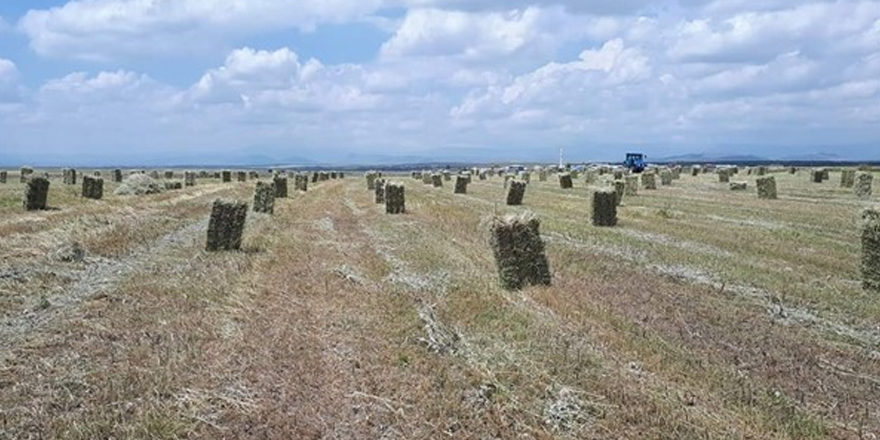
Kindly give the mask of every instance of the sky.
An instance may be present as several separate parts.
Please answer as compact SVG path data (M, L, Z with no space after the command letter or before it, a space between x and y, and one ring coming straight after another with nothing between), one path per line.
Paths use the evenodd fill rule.
M711 156L748 155L777 159L818 155L853 160L880 160L880 0L665 0L132 0L14 1L0 1L0 164L245 163L332 163L345 164L413 161L555 161L562 150L569 161L622 160L626 151L639 151L655 158L697 153Z

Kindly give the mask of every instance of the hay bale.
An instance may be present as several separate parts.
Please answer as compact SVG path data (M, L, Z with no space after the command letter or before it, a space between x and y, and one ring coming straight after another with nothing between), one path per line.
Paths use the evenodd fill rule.
M443 186L443 178L441 174L436 174L436 173L431 175L431 178L432 184L434 188L438 188Z
M463 176L457 176L455 183L454 194L467 194L467 187L469 183L469 179Z
M608 227L617 225L617 206L619 202L618 192L606 189L602 189L593 191L592 208L592 221L594 226Z
M671 171L667 169L662 169L659 174L662 187L663 186L668 186L672 185L673 181L673 176Z
M386 181L383 179L377 179L374 184L374 188L375 202L377 204L385 204L385 191Z
M862 199L866 199L870 198L872 194L872 190L873 176L871 173L862 172L858 172L855 177L854 189L854 193L858 198Z
M810 171L810 181L813 183L822 183L823 181L822 171L818 169L814 169Z
M333 171L332 171L328 174L330 174L330 179L335 180L339 177L338 176L337 172Z
M164 172L164 179L169 180L170 180L174 178L174 173L172 170L168 170Z
M307 192L308 189L309 179L308 175L304 174L297 174L294 176L295 186L295 191Z
M112 172L112 181L116 183L121 183L123 180L123 174L121 170L119 169L114 169Z
M624 176L624 174L623 170L616 169L614 170L613 171L613 178L615 181L619 180L623 180Z
M615 193L617 197L617 203L618 207L621 204L626 192L626 182L623 180L614 180L613 183Z
M239 182L246 182L247 180L247 172L243 171L240 171L236 172L236 180Z
M747 182L730 182L729 187L731 191L743 191L747 190L748 187Z
M275 189L275 198L288 198L288 180L286 176L276 176L273 178L273 182Z
M20 183L25 183L27 182L29 177L34 173L34 169L32 167L26 166L21 166L19 172L20 170Z
M38 210L43 210L47 209L47 204L48 192L50 184L49 179L45 177L37 177L29 177L25 183L23 199L23 206L27 211Z
M232 182L232 172L228 170L223 170L221 173L221 179L223 183L228 183Z
M403 183L393 182L388 182L385 186L385 198L386 214L402 214L406 212L405 207L405 189Z
M768 172L768 168L765 166L759 166L758 168L757 166L756 172L757 176L765 176Z
M160 193L164 191L164 186L160 186L154 179L145 174L136 173L130 175L118 186L114 192L117 195L147 195Z
M788 168L789 175L790 174L796 174L798 170L797 167L792 166Z
M530 285L538 285L549 286L551 282L549 263L545 254L545 246L539 232L540 222L531 212L523 214L492 218L490 225L490 241L499 275L501 286L507 290L517 290Z
M311 183L316 184L314 183L318 183L320 177L318 172L313 172L311 176Z
M524 182L516 180L510 180L508 184L507 190L506 203L509 206L517 206L522 204L527 184Z
M538 172L538 176L539 182L546 182L548 178L548 171L542 168Z
M319 181L329 181L330 179L330 174L327 172L320 172L319 175Z
M570 173L561 173L563 174L559 174L558 178L559 180L560 188L565 189L569 189L573 188L573 182L572 177Z
M98 178L85 175L82 180L82 197L97 200L103 199L103 192L104 182L102 178Z
M867 290L880 293L880 208L876 207L863 210L861 217L861 263L862 287Z
M274 214L275 194L276 189L274 183L271 183L262 181L258 181L255 186L253 208L254 212L269 214Z
M638 196L639 180L638 176L626 176L625 181L625 196L627 197Z
M831 179L830 178L830 174L828 169L821 169L823 181Z
M450 171L447 170L442 172L443 180L446 181L451 181L451 175Z
M235 201L226 201L219 199L214 201L207 231L207 242L206 247L207 251L238 250L241 246L242 239L248 208L246 203Z
M181 190L183 187L182 183L178 181L166 181L165 180L164 185L165 190Z
M184 184L186 187L190 187L195 186L196 182L196 173L195 173L191 171L188 171L184 172Z
M7 182L8 176L7 171L0 171L0 184L6 184Z
M149 173L149 177L155 180L158 180L160 177L159 172L155 170L154 170Z
M694 177L696 177L700 175L701 173L701 168L698 166L693 166L695 167L691 168L691 175Z
M519 173L519 179L527 183L530 183L531 175L531 173L526 171L523 171Z
M432 185L433 183L432 174L431 172L426 170L422 172L422 183L425 185Z
M256 180L260 177L258 172L256 171L249 171L248 174L248 178L251 180Z
M77 181L77 171L74 169L62 169L62 178L63 184L70 185L76 185Z
M841 175L840 187L845 188L853 188L855 184L855 180L856 172L855 170L842 170Z
M777 190L775 178L772 176L767 176L756 179L757 194L760 199L777 199Z
M641 180L643 188L647 190L657 190L656 175L652 173L643 172L641 176Z
M672 174L672 179L675 180L680 180L681 176L682 168L681 166L676 166L669 170Z
M367 189L370 191L374 191L375 189L375 180L376 180L378 176L376 172L370 171L365 173L365 177L367 185Z

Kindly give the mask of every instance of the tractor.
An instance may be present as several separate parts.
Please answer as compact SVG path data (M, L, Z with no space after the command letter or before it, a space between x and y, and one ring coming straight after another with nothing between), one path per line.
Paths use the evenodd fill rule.
M646 168L647 164L646 159L645 161L646 156L640 153L627 153L626 158L624 162L624 167L628 168L631 172L636 173L641 173Z

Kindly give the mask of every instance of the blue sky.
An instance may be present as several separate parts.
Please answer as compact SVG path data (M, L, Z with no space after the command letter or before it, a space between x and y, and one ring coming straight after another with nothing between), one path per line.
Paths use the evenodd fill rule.
M731 0L554 0L72 0L0 2L0 163L209 163L262 160L284 162L311 161L332 163L415 160L554 160L562 146L570 160L617 160L630 149L658 157L692 153L750 154L773 158L825 153L852 160L880 160L880 1Z

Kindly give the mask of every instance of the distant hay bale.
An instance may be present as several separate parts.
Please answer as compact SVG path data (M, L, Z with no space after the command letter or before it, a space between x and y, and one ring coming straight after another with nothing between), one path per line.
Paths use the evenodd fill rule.
M164 179L169 180L174 178L174 173L172 170L168 170L164 172Z
M538 176L539 182L546 182L548 178L548 173L546 169L541 168L538 172Z
M729 187L731 191L743 191L747 190L748 186L747 182L730 182Z
M311 175L311 183L315 184L318 183L320 177L318 172L313 172Z
M330 173L328 172L320 172L319 175L319 181L329 181L330 179Z
M239 182L246 182L247 180L247 172L243 171L240 171L236 172L236 180Z
M672 174L672 179L675 180L680 180L681 176L682 168L681 166L676 166L672 168L671 167L670 171Z
M188 187L190 187L195 186L196 182L196 173L195 173L191 171L188 171L184 172L184 185Z
M527 184L524 182L516 180L509 180L507 188L506 204L509 206L517 206L522 204Z
M757 176L763 176L767 174L768 170L769 169L765 166L759 166L758 168L757 166L756 172Z
M82 181L82 197L95 200L100 200L103 196L103 191L104 183L103 179L90 176L84 175Z
M386 214L402 214L406 212L405 205L405 189L403 183L393 182L388 182L385 186L385 198Z
M823 179L822 170L816 169L814 169L810 171L810 181L813 183L822 183Z
M221 179L223 183L228 183L232 182L232 172L228 170L225 170L221 171Z
M490 244L493 250L501 286L507 290L518 290L530 285L538 285L549 286L552 280L549 268L549 263L545 253L545 246L540 234L540 220L530 212L524 214L492 218L490 225Z
M829 180L830 178L830 173L828 169L821 169L822 173L822 176L823 180Z
M155 180L158 180L160 177L158 171L154 170L149 173L149 177L150 177Z
M872 171L871 165L863 164L858 166L857 170L863 172L868 172Z
M441 174L436 174L436 173L431 175L432 183L432 184L434 188L438 188L443 186L443 178Z
M572 177L570 173L563 173L558 176L560 188L563 189L569 189L573 188L573 182Z
M123 180L123 174L121 170L119 169L114 169L112 173L112 181L116 183L121 183Z
M840 187L844 188L853 188L855 184L856 171L847 169L846 170L842 170L841 175Z
M183 188L183 184L179 181L164 181L164 186L165 190L180 190Z
M164 186L160 186L154 179L145 174L136 173L128 176L124 180L114 191L114 195L142 195L157 194L164 191Z
M758 196L761 199L777 199L777 190L775 178L772 176L767 176L756 179L756 184Z
M631 197L638 195L639 182L639 178L636 176L626 176L625 181L625 197Z
M377 173L373 171L369 171L365 173L365 177L367 186L368 191L374 191L375 189L375 182L378 177Z
M691 175L694 177L696 177L700 175L701 173L701 168L698 166L693 166L695 167L691 168Z
M421 172L417 171L411 171L411 178L415 180L421 180L422 176Z
M19 172L20 170L20 183L25 183L27 182L29 177L34 173L34 169L32 167L26 166L21 166Z
M376 179L374 186L374 198L376 204L385 204L385 191L386 181L383 179Z
M796 174L799 168L792 166L788 169L789 174Z
M276 189L274 183L271 183L262 181L258 181L256 184L254 194L253 211L255 212L267 214L274 214L275 194Z
M295 191L307 192L308 188L309 180L309 176L306 174L296 174L294 177L295 186L294 187Z
M862 285L863 289L875 292L880 293L880 208L875 207L864 210L861 215L861 265Z
M717 170L717 173L719 178L719 182L722 183L729 183L730 181L731 174L731 170L726 168L722 168Z
M246 221L248 207L246 203L234 201L226 201L219 199L214 201L207 231L207 240L206 249L211 252L220 251L238 250L241 246L243 232Z
M616 169L614 170L613 171L613 178L616 182L616 180L621 180L624 178L624 174L623 170Z
M337 172L333 171L332 171L328 174L330 175L330 179L335 180L339 177L338 176Z
M484 171L480 171L478 174L478 178L480 181L484 181L487 180L487 173Z
M248 172L248 178L251 180L256 180L260 177L258 172L253 170Z
M50 183L48 178L35 176L28 178L25 184L23 198L23 206L28 211L39 210L43 210L47 209L47 202Z
M613 180L614 190L617 197L616 205L620 205L626 193L626 182L623 180Z
M527 183L530 183L531 175L531 173L527 171L523 171L519 173L519 179Z
M571 170L569 173L571 176L574 181L580 177L580 171L578 170Z
M644 189L649 190L657 190L656 175L652 173L644 172L641 176L641 182Z
M0 184L6 184L8 179L8 175L7 171L0 171Z
M592 221L594 226L610 227L617 225L617 218L618 192L606 189L601 189L593 191L592 208Z
M870 173L862 172L858 172L855 177L854 189L854 193L858 198L863 199L867 199L871 197L872 193L873 175Z
M288 180L286 176L277 176L273 178L273 184L275 188L275 198L288 198Z
M590 169L584 172L584 179L587 185L591 185L596 184L598 180L600 175L600 171L596 169Z
M77 171L74 169L62 169L62 180L63 184L68 185L77 185Z
M451 175L450 171L447 170L442 172L443 180L446 181L451 181Z
M672 185L673 181L673 176L671 171L667 169L662 169L659 174L662 187L663 186L668 186Z
M463 176L457 176L456 178L454 190L454 194L467 194L467 188L469 181L469 179Z
M432 172L426 170L422 172L422 183L425 185L432 185L433 183Z

